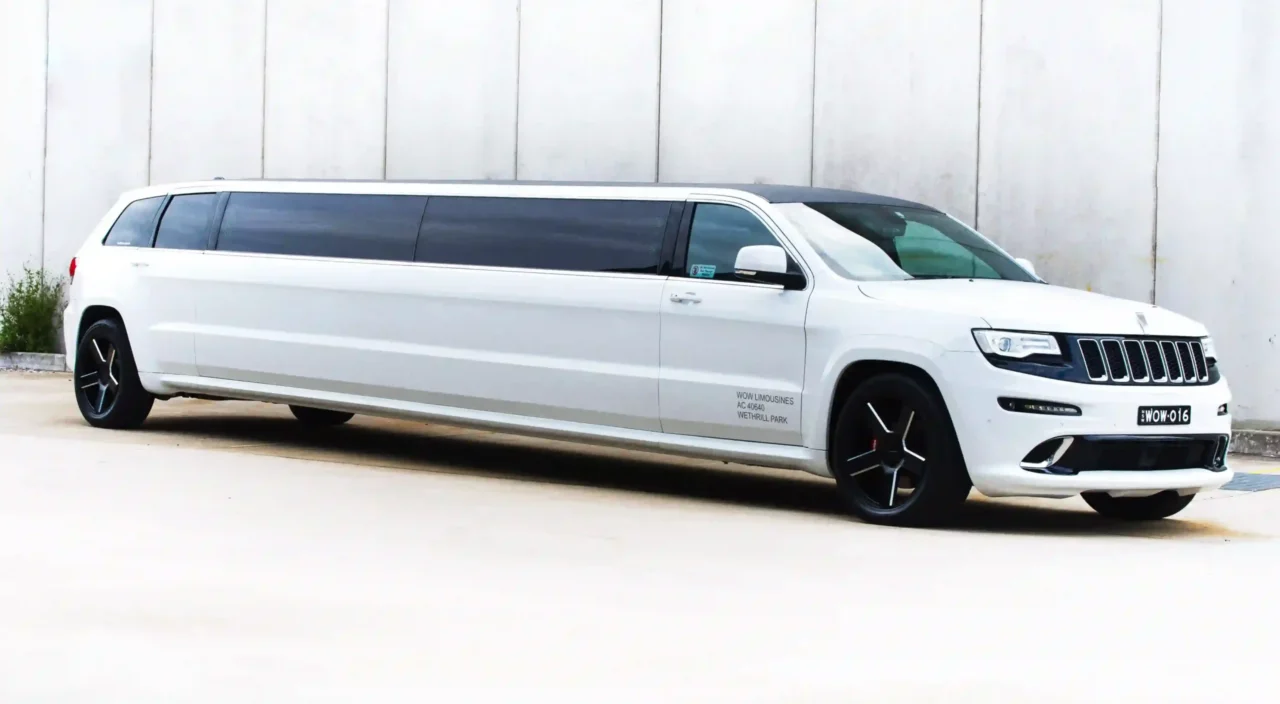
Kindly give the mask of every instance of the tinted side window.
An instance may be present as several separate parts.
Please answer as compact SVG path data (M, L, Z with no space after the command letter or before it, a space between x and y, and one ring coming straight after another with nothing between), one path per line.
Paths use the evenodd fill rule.
M609 200L460 197L430 197L417 251L418 262L594 272L657 273L664 232L671 202Z
M734 267L740 248L753 245L779 245L778 241L763 223L752 213L742 208L729 205L703 203L696 206L690 228L688 251L684 276L725 280L738 280L734 274Z
M112 226L105 239L103 244L118 246L151 247L152 227L155 215L163 201L163 197L153 197L134 201L125 208Z
M386 195L261 193L231 193L224 213L217 244L217 250L260 253L404 261L411 261L426 199L422 197Z
M157 231L155 246L159 248L198 250L206 250L208 239L208 227L217 197L216 193L173 196L163 214Z

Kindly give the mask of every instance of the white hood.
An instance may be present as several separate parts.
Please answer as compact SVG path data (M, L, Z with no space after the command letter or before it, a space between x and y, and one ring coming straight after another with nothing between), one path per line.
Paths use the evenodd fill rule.
M874 282L859 283L859 289L868 297L908 307L950 312L981 317L993 328L1026 331L1092 334L1177 336L1199 337L1207 335L1205 328L1195 321L1152 305L1051 285L998 280L939 279ZM1139 320L1139 312L1145 319L1145 328Z

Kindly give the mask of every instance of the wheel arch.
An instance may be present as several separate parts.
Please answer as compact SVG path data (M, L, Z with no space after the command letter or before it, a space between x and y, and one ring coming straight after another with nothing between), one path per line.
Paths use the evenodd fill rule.
M110 319L117 320L125 330L127 335L127 328L121 314L115 307L109 305L94 304L85 307L81 314L75 341L77 347L83 338L86 331L94 324L103 320ZM68 353L73 354L75 350L68 350Z
M950 412L941 389L931 374L923 367L908 362L883 359L862 359L847 364L841 371L835 383L827 409L827 420L824 433L827 448L831 448L835 428L840 410L854 390L866 380L878 375L888 373L898 373L914 379L937 394L942 403L944 412L950 417Z

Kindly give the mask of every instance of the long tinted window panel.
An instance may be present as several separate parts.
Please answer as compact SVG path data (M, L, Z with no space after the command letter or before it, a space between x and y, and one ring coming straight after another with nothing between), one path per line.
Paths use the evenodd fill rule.
M426 198L411 196L326 194L254 193L232 193L223 217L217 244L217 250L260 253L404 261L411 261Z
M163 201L163 197L153 197L134 201L124 209L111 228L104 241L105 245L144 247L151 246L152 227L155 215Z
M197 250L203 250L207 247L209 222L217 199L217 194L204 194L182 195L173 197L163 214L157 231L155 246L159 248Z
M472 197L430 197L417 252L418 262L595 272L657 273L666 220L671 207L670 202Z

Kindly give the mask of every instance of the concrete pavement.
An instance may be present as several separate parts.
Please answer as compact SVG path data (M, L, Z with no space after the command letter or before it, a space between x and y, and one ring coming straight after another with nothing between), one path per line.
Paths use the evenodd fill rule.
M1280 627L1280 492L1214 492L1175 519L1151 525L1116 524L1096 517L1079 501L974 501L956 530L903 530L864 525L843 516L827 481L807 476L357 417L349 427L315 433L296 425L283 407L177 400L158 404L145 431L95 431L79 419L64 375L0 373L0 702L577 701L1214 701L1275 701L1268 678Z

